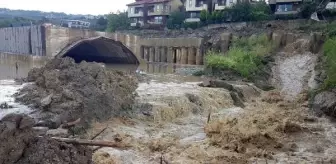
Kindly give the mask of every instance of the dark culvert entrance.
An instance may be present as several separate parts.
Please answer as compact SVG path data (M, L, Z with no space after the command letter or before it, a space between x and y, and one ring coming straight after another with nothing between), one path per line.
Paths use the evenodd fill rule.
M137 57L126 47L122 43L108 38L102 37L98 37L96 38L84 39L70 45L63 49L56 57L70 57L74 59L79 64L81 61L94 62L108 63L115 64L139 64Z

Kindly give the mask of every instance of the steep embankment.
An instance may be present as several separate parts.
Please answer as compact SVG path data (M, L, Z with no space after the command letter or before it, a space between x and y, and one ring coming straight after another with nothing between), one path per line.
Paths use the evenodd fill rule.
M295 101L299 94L303 92L308 92L308 91L316 88L315 73L315 69L319 55L314 53L310 52L310 41L306 39L298 39L293 43L289 44L274 56L275 60L275 64L272 69L272 80L271 78L272 83L276 88L280 90L281 94L285 97L286 100Z

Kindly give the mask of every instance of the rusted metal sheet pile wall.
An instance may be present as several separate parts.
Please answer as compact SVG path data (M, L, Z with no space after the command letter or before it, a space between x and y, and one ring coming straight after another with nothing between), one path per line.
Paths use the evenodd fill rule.
M45 42L43 38L44 38L44 27L42 26L29 26L25 27L5 28L0 28L0 52L10 53L14 54L18 54L27 55L27 54L35 56L45 56Z

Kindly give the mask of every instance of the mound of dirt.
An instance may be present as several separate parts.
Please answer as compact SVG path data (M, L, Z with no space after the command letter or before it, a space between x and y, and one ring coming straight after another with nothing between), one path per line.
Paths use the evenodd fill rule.
M35 123L33 119L27 116L23 115L10 114L4 117L0 122L0 164L10 164L14 163L19 164L92 164L92 151L86 147L70 145L47 138L37 137L37 136L32 128Z
M35 68L28 73L27 82L33 82L32 84L25 87L16 94L16 100L32 107L38 109L38 115L39 119L44 120L49 128L58 128L61 124L79 119L81 119L80 127L87 128L89 124L92 120L104 120L116 115L120 114L132 105L135 97L134 91L137 87L137 83L136 79L120 71L106 71L100 64L83 62L77 65L74 60L70 58L64 58L60 59L54 59L41 68Z

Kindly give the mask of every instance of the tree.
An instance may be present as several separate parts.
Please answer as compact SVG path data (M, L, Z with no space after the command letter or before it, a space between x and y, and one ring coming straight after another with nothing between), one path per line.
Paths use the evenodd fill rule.
M108 23L108 20L106 19L102 16L101 17L100 16L98 20L97 18L96 25L95 29L99 31L105 31L107 27Z
M100 19L97 20L97 25L103 26L107 26L108 22L109 21L102 16L98 18Z
M257 4L252 5L252 16L251 20L256 21L265 20L269 20L271 17L272 12L270 7L267 3L263 1L260 1L256 3Z
M200 18L201 22L206 22L208 18L208 11L204 10L202 10L200 14Z
M228 13L225 13L226 17L232 18L231 19L231 21L254 21L265 20L270 19L271 15L271 11L270 7L266 3L262 1L263 2L258 2L254 4L248 3L250 2L244 2L238 3L233 6L229 10L225 11Z
M304 1L301 7L300 13L299 13L302 18L310 18L313 13L317 10L317 6L318 6L317 2L313 1Z
M130 25L130 20L129 20L127 12L120 12L116 13L112 13L108 15L108 24L107 31L112 32L123 29L128 29Z
M168 20L167 24L168 28L180 28L183 24L185 19L185 15L184 12L178 11L176 11L172 13L171 14Z

